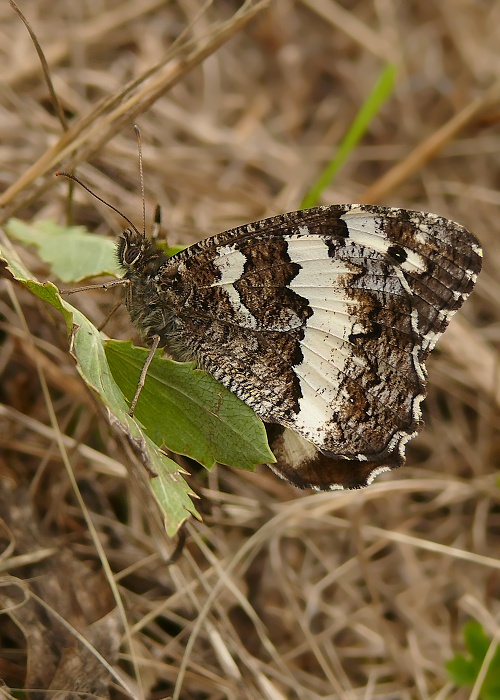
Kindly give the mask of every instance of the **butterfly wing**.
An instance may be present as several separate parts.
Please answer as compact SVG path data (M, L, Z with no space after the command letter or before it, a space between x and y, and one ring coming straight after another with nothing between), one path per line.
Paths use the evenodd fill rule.
M265 422L276 425L270 431L272 448L278 460L272 469L296 484L318 488L355 487L367 484L378 471L403 464L405 444L421 427L420 403L425 396L425 360L452 316L470 294L481 266L481 250L475 238L459 224L430 214L363 205L321 207L280 215L222 233L192 246L165 263L161 271L160 298L165 300L170 320L168 335L162 341L178 359L196 358L199 364L255 410Z

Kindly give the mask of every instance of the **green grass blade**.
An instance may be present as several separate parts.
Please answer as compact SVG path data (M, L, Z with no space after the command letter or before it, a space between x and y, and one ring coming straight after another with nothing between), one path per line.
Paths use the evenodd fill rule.
M329 186L351 152L356 146L366 132L372 120L393 91L397 69L394 64L388 64L384 69L371 92L359 110L354 120L338 147L336 153L305 196L301 204L302 209L309 208L316 205L324 189Z

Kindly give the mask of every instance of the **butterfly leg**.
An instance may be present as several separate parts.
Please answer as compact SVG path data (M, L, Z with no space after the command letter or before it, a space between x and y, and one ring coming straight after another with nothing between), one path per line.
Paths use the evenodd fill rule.
M129 414L132 417L134 414L137 402L145 382L145 381L149 367L160 342L160 335L154 335L152 339L153 341L150 350L149 354L143 366L136 391L132 402L130 407Z
M113 287L120 285L130 285L130 280L126 278L115 280L108 282L100 284L96 284L88 285L67 290L59 290L60 295L68 296L72 294L78 293L95 289L102 289L106 290Z

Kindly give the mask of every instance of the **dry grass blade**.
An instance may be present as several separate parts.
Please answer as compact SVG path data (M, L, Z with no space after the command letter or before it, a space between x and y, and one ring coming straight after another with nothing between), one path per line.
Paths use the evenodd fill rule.
M63 129L67 130L68 127L66 118L62 109L50 77L50 72L48 64L42 49L30 25L14 0L9 0L11 6L21 19L30 35L37 53L43 72L44 77L51 97L52 103L57 113L60 122Z
M90 18L80 26L76 28L76 35L74 39L84 44L89 43L94 45L105 40L108 33L139 18L139 17L155 10L163 4L165 0L144 0L140 3L133 0L122 4L115 8L101 12ZM40 60L34 56L28 56L20 68L8 67L3 77L5 84L15 86L24 81L37 75L40 70ZM61 62L71 54L71 42L69 38L56 37L58 38L47 47L46 54L47 65L54 66Z
M163 60L134 80L118 94L105 99L88 114L76 121L49 150L44 153L23 175L0 196L0 208L4 209L5 218L11 216L16 207L23 204L22 200L13 207L9 208L14 198L36 180L54 169L58 163L65 160L65 168L71 169L88 159L127 124L134 120L192 69L217 50L260 12L268 6L270 0L247 0L231 19L213 26L205 37L187 40L167 53Z
M439 128L421 143L404 159L392 168L365 191L360 198L361 202L368 204L377 203L384 200L389 194L406 180L425 166L430 160L434 158L454 139L458 136L461 131L483 115L486 110L493 108L498 108L500 101L500 83L497 82L450 119L447 123Z

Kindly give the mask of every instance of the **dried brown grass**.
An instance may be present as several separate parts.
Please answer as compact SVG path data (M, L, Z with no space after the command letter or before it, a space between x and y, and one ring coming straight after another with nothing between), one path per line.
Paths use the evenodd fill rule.
M26 30L6 2L0 6L0 49L4 84L0 96L0 184L6 216L65 219L65 188L52 174L61 156L88 184L137 222L141 211L133 121L142 129L148 212L161 202L172 242L188 243L230 226L294 208L329 157L388 59L401 65L395 93L324 198L325 202L370 201L432 211L458 220L476 233L485 247L485 267L474 294L431 358L425 432L408 447L408 466L363 491L315 495L295 491L265 471L255 475L224 469L192 473L205 522L188 524L186 545L175 565L165 564L172 546L154 526L126 471L127 458L101 425L67 355L64 329L35 301L5 280L1 299L1 514L4 521L1 604L10 611L0 626L0 676L12 687L53 687L111 697L182 698L460 698L468 696L450 686L443 664L460 644L463 622L478 618L491 636L498 632L500 611L498 451L499 447L498 379L499 157L500 5L464 0L431 3L380 1L278 0L225 43L221 34L239 3L155 2L88 0L84 3L32 0L21 5L47 55L54 84L71 126L64 136L50 104L38 60ZM100 233L119 232L121 222L78 190L74 218ZM78 302L96 322L112 302L108 296L88 294ZM159 71L129 92L127 109L114 98L125 86L159 63ZM111 663L114 679L101 660L76 641L78 632ZM124 314L110 332L128 338L132 332ZM31 251L22 251L27 265L44 275ZM220 41L222 47L212 56L209 45Z

